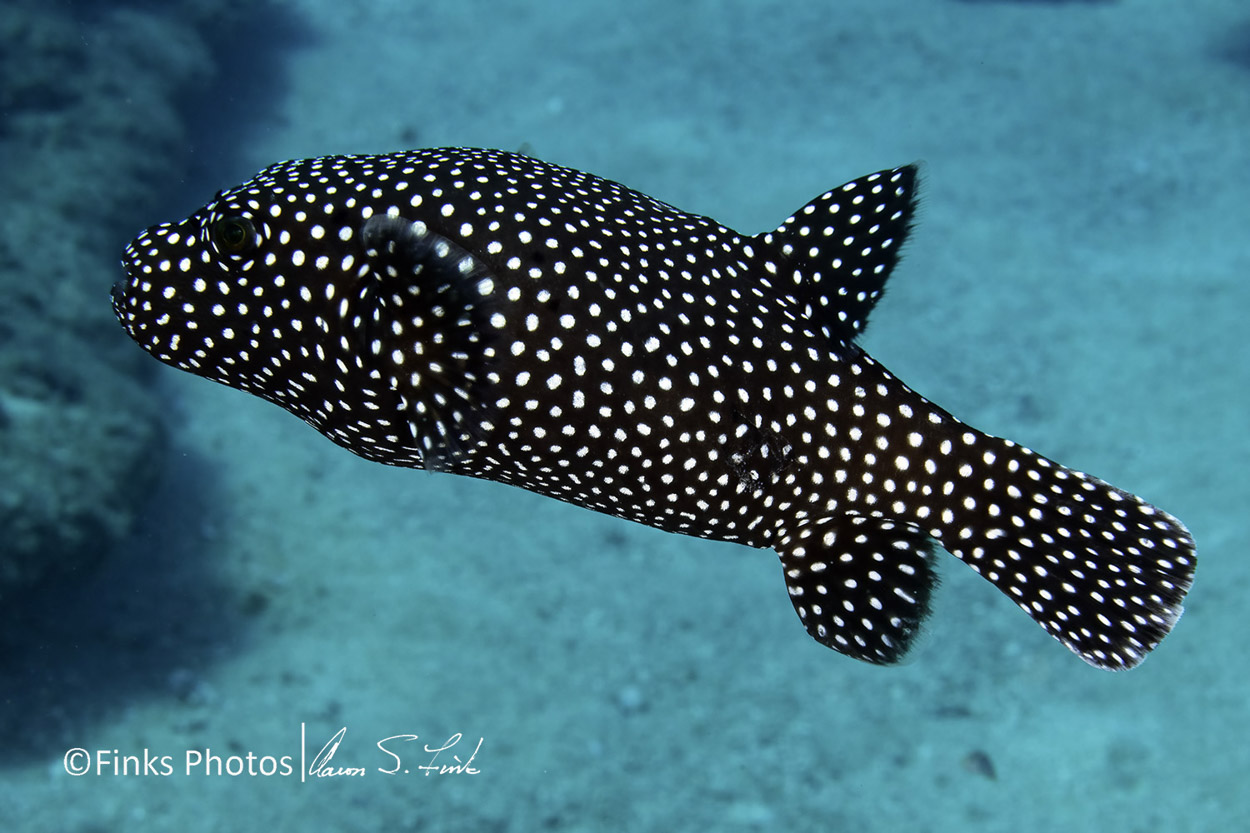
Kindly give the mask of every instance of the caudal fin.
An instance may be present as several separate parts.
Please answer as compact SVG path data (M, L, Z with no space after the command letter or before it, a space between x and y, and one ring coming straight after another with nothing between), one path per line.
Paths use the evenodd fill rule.
M1166 636L1180 616L1196 564L1194 540L1181 522L1135 496L1091 476L1064 467L1010 441L989 436L959 422L882 371L873 385L864 369L876 366L861 356L850 425L842 431L851 442L827 456L839 460L825 476L845 487L829 514L800 517L776 541L792 603L810 634L822 644L861 660L882 664L897 662L907 651L924 619L935 578L932 555L933 539L974 569L1014 601L1053 636L1094 666L1113 670L1134 667ZM870 440L871 451L855 456Z
M937 489L943 497L939 509L923 522L941 544L1001 590L1053 636L1092 665L1113 670L1134 667L1167 635L1182 613L1182 601L1191 584L1196 562L1194 540L1182 522L1131 494L1087 474L1068 469L1017 444L962 427L937 448L943 475Z

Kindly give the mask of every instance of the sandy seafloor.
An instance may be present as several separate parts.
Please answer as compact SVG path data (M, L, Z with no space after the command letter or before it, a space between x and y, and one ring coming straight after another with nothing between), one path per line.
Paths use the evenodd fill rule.
M772 553L670 535L494 484L379 466L352 457L274 406L172 370L163 372L175 452L141 530L66 611L67 630L83 623L49 673L93 678L90 713L74 746L172 756L172 776L66 775L62 747L41 749L2 772L0 810L6 830L679 831L1193 831L1242 829L1250 812L1245 597L1250 578L1243 528L1250 499L1250 345L1244 337L1250 273L1250 11L1241 0L1088 3L890 2L323 2L290 4L291 29L240 38L241 49L274 48L283 75L272 100L251 102L244 145L221 147L209 100L184 203L152 207L152 223L182 215L272 160L450 144L512 148L609 177L748 233L771 228L817 193L861 174L918 159L926 163L921 220L864 343L895 374L963 419L1140 494L1186 521L1200 545L1198 577L1181 624L1140 669L1117 675L1086 667L953 558L942 557L943 582L925 646L910 664L888 670L859 664L814 644L796 620ZM366 767L367 775L304 783L291 777L184 775L185 751L299 757L301 722L312 752L346 726L334 765ZM433 744L462 732L461 757L481 740L473 775L384 775L375 740L407 732ZM31 727L50 718L32 704Z

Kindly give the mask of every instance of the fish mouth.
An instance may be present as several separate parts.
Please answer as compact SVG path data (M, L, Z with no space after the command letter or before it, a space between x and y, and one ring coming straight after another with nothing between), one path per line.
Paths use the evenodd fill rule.
M118 319L125 323L126 313L125 285L129 283L129 277L119 280L112 285L110 292L113 310Z
M134 314L133 307L135 300L135 290L140 282L135 272L135 265L129 246L120 263L123 269L123 275L111 286L110 293L113 311L118 320L133 337L134 333Z
M128 309L128 301L126 289L134 284L134 278L129 269L129 264L124 260L122 264L126 274L117 280L111 287L110 292L113 310L116 316L125 324L129 314Z

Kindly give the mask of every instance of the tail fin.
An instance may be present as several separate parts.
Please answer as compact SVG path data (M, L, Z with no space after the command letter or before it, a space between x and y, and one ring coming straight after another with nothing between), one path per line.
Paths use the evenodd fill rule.
M1049 633L1095 667L1116 670L1137 665L1171 629L1182 613L1182 600L1190 586L1196 562L1194 540L1181 522L1137 497L1089 475L1066 468L1015 443L978 432L946 416L950 430L928 462L933 470L934 509L917 522L945 547L1005 593Z
M1195 569L1194 541L1181 522L1147 503L1096 478L1063 467L1019 445L971 429L907 388L866 357L861 355L850 428L841 429L852 443L827 456L843 461L830 475L845 490L833 514L804 516L783 531L776 542L792 604L811 636L832 649L867 662L889 664L900 661L915 641L935 582L931 538L969 565L1020 606L1049 633L1095 667L1117 670L1135 667L1176 624ZM874 385L867 377L871 366L880 373ZM855 457L867 442L873 450Z

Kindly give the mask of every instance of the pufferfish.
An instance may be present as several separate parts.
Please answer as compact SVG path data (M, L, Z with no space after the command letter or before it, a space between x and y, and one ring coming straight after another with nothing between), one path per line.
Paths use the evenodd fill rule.
M133 340L162 362L271 401L302 419L335 443L368 460L498 481L675 533L776 550L792 604L810 636L836 651L870 663L894 664L908 652L928 612L938 544L997 587L1054 637L1093 666L1119 670L1137 665L1176 624L1195 569L1195 542L1181 522L1137 497L1018 445L973 429L909 388L856 344L912 226L918 179L913 165L875 172L819 195L773 230L749 237L606 179L513 153L478 149L428 149L381 155L334 156L276 163L186 218L143 231L124 251L125 277L111 290L114 312Z

